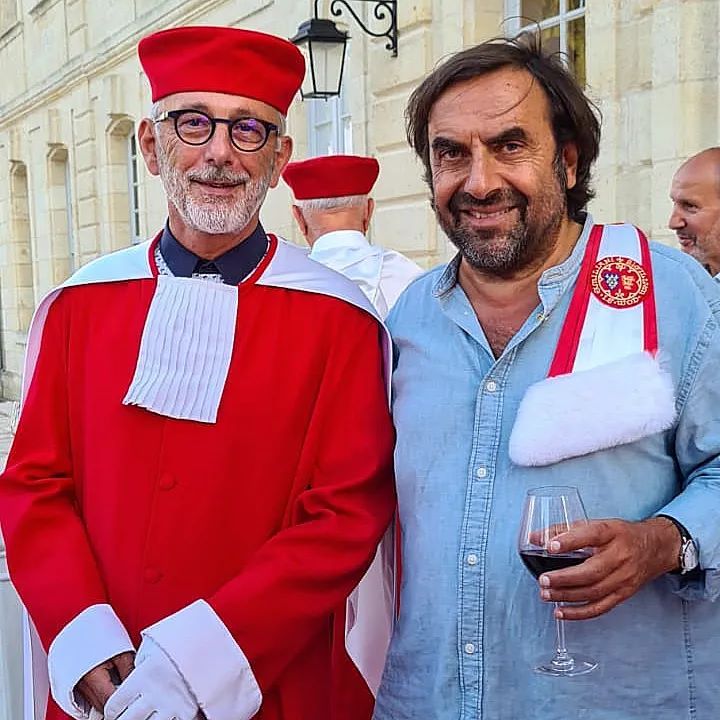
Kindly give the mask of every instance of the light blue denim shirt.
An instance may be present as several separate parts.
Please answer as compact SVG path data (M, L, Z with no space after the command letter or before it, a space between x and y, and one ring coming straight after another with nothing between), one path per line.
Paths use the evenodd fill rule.
M660 348L675 384L679 418L671 430L628 444L544 467L518 467L508 459L508 441L519 404L528 386L546 376L568 306L592 222L589 216L575 250L563 264L546 270L539 283L540 304L496 360L465 294L456 282L458 259L421 277L408 287L387 320L395 341L394 413L397 430L396 468L403 539L401 609L376 706L374 720L720 720L720 603L712 602L720 592L720 288L699 264L668 247L652 244ZM528 488L549 484L578 486L591 516L640 520L661 511L676 517L699 543L702 578L690 582L669 574L643 587L636 595L600 618L567 624L568 648L589 654L601 662L598 670L588 675L562 679L536 675L531 668L540 657L550 658L555 640L552 606L539 600L538 585L519 561L516 542L523 500ZM623 412L623 400L607 388L608 416ZM556 432L563 433L561 417Z

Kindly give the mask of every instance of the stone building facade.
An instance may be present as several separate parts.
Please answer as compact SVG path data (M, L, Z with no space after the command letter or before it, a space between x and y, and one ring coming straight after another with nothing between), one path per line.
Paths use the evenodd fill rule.
M596 173L598 195L591 209L601 218L631 220L646 227L657 239L673 241L665 226L669 208L667 192L673 169L690 154L718 140L718 0L404 0L398 0L399 52L393 59L380 41L365 35L346 11L340 18L351 34L342 98L330 101L295 101L289 116L289 130L296 140L295 156L343 151L376 155L383 169L376 190L377 210L371 233L374 240L401 250L427 267L447 258L450 249L433 221L419 167L404 141L403 108L412 89L440 58L469 44L519 28L519 17L538 19L548 42L567 52L604 115L603 149ZM179 24L232 24L292 36L300 23L312 15L313 1L303 0L0 0L0 236L0 378L4 397L18 397L26 332L35 304L44 293L89 259L150 235L161 226L165 212L160 183L147 174L135 150L133 131L150 106L147 87L134 52L138 38L153 30ZM298 239L288 211L289 195L285 187L273 191L262 214L266 226L292 239ZM372 3L349 0L371 25ZM329 17L329 0L319 2L321 15Z
M604 134L596 176L597 197L591 207L597 218L630 221L644 226L658 240L673 242L666 225L670 207L667 195L673 170L690 154L718 142L720 0L398 0L399 52L393 59L383 43L364 34L346 12L342 17L351 36L342 97L331 101L295 101L288 118L289 133L295 137L295 157L341 151L375 155L383 168L375 193L377 208L371 232L372 239L406 253L427 267L448 258L451 250L434 223L420 169L405 142L403 110L410 92L439 59L474 42L520 29L522 17L538 21L547 42L564 52L602 111ZM137 40L153 30L181 24L239 25L290 37L314 9L312 0L0 0L0 388L6 398L18 398L27 332L33 309L44 293L89 259L153 235L162 225L166 210L159 182L146 173L134 141L134 129L150 107L149 92L136 57ZM18 719L16 626L4 627L0 652L0 720ZM290 195L283 185L271 193L263 212L264 226L299 241L288 210ZM6 576L0 566L0 614L8 618L14 613ZM371 24L372 3L349 0L361 17ZM318 3L323 17L329 17L329 0Z

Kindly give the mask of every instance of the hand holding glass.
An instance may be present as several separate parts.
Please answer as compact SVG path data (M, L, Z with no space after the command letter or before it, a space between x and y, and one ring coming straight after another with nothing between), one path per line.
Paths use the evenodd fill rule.
M518 542L519 555L526 567L536 579L543 573L580 564L591 555L590 550L578 550L567 553L550 553L548 549L554 537L581 523L587 523L588 519L578 491L575 487L549 486L529 490L525 499ZM569 653L565 645L565 621L556 618L556 633L557 641L555 654L551 660L539 664L535 669L538 673L568 677L587 673L597 668L597 661L584 655ZM555 603L555 608L559 607L559 603Z

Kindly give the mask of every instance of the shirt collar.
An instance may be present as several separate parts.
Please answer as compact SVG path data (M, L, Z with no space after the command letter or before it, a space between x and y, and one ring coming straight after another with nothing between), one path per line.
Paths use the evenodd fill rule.
M339 230L326 233L317 238L311 249L310 256L315 255L339 248L365 248L369 246L369 243L362 232L354 230Z
M237 285L255 269L267 252L268 244L268 237L259 222L253 233L240 243L212 261L220 273L225 284ZM207 262L183 246L174 236L170 230L167 222L159 242L160 252L171 273L177 277L191 277L198 266Z
M580 266L594 221L589 213L585 213L583 223L583 229L569 257L560 264L549 268L544 271L539 279L538 286L541 297L544 295L543 290L549 288L557 288L559 295L563 292L568 284L573 280ZM457 253L447 265L434 284L433 289L433 296L440 297L454 288L457 283L458 272L462 254Z

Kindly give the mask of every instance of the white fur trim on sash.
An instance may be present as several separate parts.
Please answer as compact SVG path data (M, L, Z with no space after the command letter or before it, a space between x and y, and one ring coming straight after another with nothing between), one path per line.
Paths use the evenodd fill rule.
M606 225L593 228L548 377L528 389L520 405L509 442L509 454L512 461L522 466L541 466L635 441L670 428L676 417L673 381L659 361L655 304L649 244L642 232L630 225ZM621 411L609 400L610 394L621 402Z

